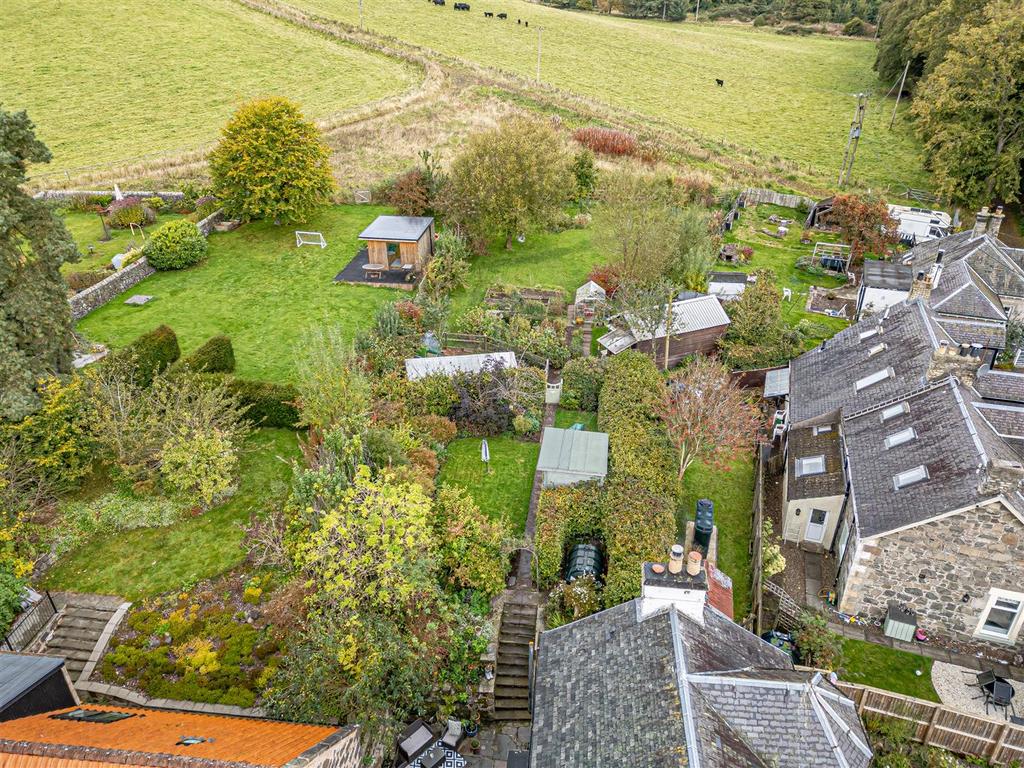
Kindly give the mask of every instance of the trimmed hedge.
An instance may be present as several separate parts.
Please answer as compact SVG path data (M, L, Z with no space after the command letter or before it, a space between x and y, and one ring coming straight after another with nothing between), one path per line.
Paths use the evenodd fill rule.
M225 335L219 335L211 338L201 346L179 362L176 367L186 367L195 372L222 373L232 373L235 368L235 360L232 343L229 337Z
M574 540L590 538L603 538L604 488L595 482L571 486L545 489L541 493L537 510L535 544L541 587L547 589L562 578L561 571L566 545Z
M652 491L630 478L620 477L609 481L605 497L608 511L605 523L609 566L605 583L604 600L606 607L610 607L639 596L641 589L642 563L646 561L663 561L676 538L674 511L675 504L672 498Z
M605 376L605 362L603 358L591 357L581 357L569 360L562 369L563 379L563 386L561 398L561 405L567 408L588 411L598 411L599 397Z
M183 219L178 219L167 223L157 229L145 244L143 251L150 265L158 270L174 270L186 268L197 264L205 258L208 245L206 239L193 222Z
M115 354L120 359L130 358L134 360L139 382L142 386L148 387L156 375L162 372L179 359L181 352L175 332L168 325L162 325L151 331L143 334Z
M299 419L298 403L299 391L292 384L279 384L262 381L228 378L227 383L229 391L238 398L242 405L248 407L245 415L254 425L264 427L278 427L295 429Z

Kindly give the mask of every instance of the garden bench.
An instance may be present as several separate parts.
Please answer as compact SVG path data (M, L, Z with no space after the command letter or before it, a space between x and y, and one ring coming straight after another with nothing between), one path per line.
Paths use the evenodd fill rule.
M303 245L317 245L322 248L327 248L326 240L321 232L295 231L296 247L300 247Z

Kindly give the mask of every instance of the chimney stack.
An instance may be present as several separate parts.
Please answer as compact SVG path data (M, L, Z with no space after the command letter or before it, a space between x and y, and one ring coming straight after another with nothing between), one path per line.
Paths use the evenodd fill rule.
M941 342L939 347L934 352L926 375L927 381L932 382L947 378L951 375L955 376L965 385L972 386L977 376L977 372L983 363L982 348L967 343L956 346Z
M933 286L932 279L932 272L926 273L923 271L918 271L907 297L908 302L920 298L927 303Z
M676 544L671 547L669 559L668 570L670 574L677 575L681 574L683 570L683 560L684 550L681 544Z
M992 216L987 206L985 206L977 213L973 231L973 237L977 238L987 234L990 224Z
M993 237L998 237L1002 225L1005 218L1002 206L998 206L992 214L988 224L987 233Z
M668 608L677 609L699 624L704 625L704 610L708 589L707 573L703 566L703 558L699 552L691 551L688 557L684 557L684 546L677 544L671 548L667 570L662 563L644 563L642 573L642 584L640 604L641 620Z

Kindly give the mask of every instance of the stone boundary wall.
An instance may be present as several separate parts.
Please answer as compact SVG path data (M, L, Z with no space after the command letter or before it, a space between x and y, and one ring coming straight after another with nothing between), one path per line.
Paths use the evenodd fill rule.
M81 197L85 198L107 196L114 196L115 190L45 190L34 195L34 199L55 200L63 200ZM129 190L120 192L124 197L159 197L166 201L176 201L184 198L184 193L171 191L147 191Z
M118 271L96 284L68 298L71 309L72 319L76 322L122 293L156 272L154 268L149 265L146 258L142 257L137 261Z
M201 234L208 237L214 229L216 224L223 220L224 216L224 212L223 209L219 209L196 224Z
M232 705L214 704L168 699L151 699L144 695L123 687L98 682L80 681L75 686L78 692L111 699L132 706L207 714L254 718L267 718L266 711L257 707L244 708Z

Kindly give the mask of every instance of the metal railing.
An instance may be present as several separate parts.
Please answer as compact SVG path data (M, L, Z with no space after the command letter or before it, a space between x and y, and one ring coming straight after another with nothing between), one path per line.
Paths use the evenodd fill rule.
M5 636L1 647L12 652L20 652L30 645L44 627L57 613L57 609L50 593L46 591L41 600L23 612Z

